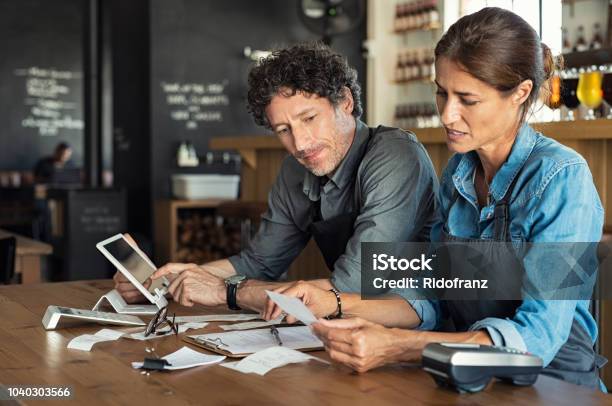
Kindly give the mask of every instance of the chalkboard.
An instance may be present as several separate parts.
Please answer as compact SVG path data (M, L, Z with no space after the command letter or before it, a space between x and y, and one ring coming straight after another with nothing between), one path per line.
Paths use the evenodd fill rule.
M39 158L52 153L56 144L60 142L68 142L73 148L73 162L78 166L82 166L83 154L83 52L83 0L0 0L0 170L14 169L21 170L31 170Z
M56 190L51 192L62 202L65 212L65 238L57 252L62 257L62 280L101 279L111 277L115 270L96 248L96 243L118 233L124 232L126 228L126 208L125 193L121 190L105 189L89 190L84 189L80 190Z
M242 0L221 1L215 0L151 0L151 111L153 194L155 198L170 198L170 174L186 171L176 166L176 150L182 140L192 141L200 156L207 151L210 138L222 136L265 134L266 130L255 125L246 108L247 77L252 62L243 55L246 46L256 50L264 50L319 38L304 27L298 17L298 0L268 0L264 1ZM333 47L345 55L358 71L363 84L365 84L365 62L361 54L361 45L365 35L365 22L357 30L334 39ZM222 172L224 168L212 165L191 170L197 172Z

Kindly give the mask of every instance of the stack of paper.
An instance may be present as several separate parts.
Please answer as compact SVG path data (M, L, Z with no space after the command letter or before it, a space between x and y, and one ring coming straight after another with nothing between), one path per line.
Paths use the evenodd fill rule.
M213 333L189 336L198 343L206 347L214 347L232 354L249 354L272 347L279 345L274 336L269 329L255 329L257 330L235 331L231 331L220 333ZM323 344L310 330L309 326L299 326L295 327L281 327L277 329L283 347L295 349L309 349L322 348Z
M167 355L163 357L170 365L163 367L167 370L174 370L190 368L198 366L215 364L221 362L226 358L225 356L211 355L203 354L185 346L175 352ZM132 362L132 367L136 369L142 368L144 362Z
M244 373L255 373L262 376L271 370L280 367L293 363L300 363L312 360L316 360L325 363L329 362L318 358L311 355L284 347L277 346L266 349L250 355L241 361L224 363L222 366Z

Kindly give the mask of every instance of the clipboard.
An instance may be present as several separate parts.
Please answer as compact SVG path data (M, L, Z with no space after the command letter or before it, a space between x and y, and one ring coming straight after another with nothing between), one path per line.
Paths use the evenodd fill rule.
M259 348L255 351L242 353L235 353L231 352L226 348L229 346L222 342L221 338L213 339L207 339L200 336L191 336L187 335L181 338L182 340L188 343L207 350L232 358L243 358L257 351L264 349L264 348ZM287 347L300 351L305 352L319 351L325 348L322 346L307 346L302 348L291 345ZM228 332L224 334L231 334L236 332ZM265 348L267 348L274 346L273 344ZM260 331L265 329L256 329ZM217 333L221 335L225 333Z

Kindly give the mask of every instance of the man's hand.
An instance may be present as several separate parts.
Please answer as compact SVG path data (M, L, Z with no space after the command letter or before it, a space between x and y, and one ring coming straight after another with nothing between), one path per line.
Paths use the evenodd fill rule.
M275 292L290 296L299 298L313 313L318 318L325 317L335 313L337 309L337 300L334 293L316 286L308 282L303 281L299 281L293 284L274 289ZM282 311L275 303L268 298L262 313L262 318L266 320L270 320L274 319L280 315ZM294 317L288 315L286 319L287 323L293 323L297 321Z
M362 373L374 368L390 363L409 360L410 357L418 358L421 354L418 350L407 356L406 347L410 347L411 333L415 334L415 340L419 332L386 328L387 327L358 318L327 320L322 319L312 325L313 331L324 343L326 349L332 359L348 366L357 372Z
M124 299L128 303L141 303L146 301L146 298L144 296L121 272L117 271L113 277L115 284L115 288ZM128 242L134 246L137 246L137 244L133 238L127 233L123 235ZM143 285L147 290L151 284L151 280L148 278L143 282Z
M172 295L174 300L182 305L192 307L195 303L210 306L214 306L226 303L226 289L224 279L207 269L206 265L200 266L193 264L169 263L157 270L150 278L155 279L165 276L172 280L168 288L168 292Z
M141 303L146 301L145 297L121 272L117 271L113 277L115 284L115 288L124 299L128 303ZM149 278L144 281L143 286L148 289L152 282Z

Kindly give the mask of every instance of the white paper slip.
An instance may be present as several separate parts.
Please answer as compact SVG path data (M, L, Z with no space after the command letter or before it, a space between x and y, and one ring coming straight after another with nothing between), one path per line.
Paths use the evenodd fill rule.
M162 329L156 331L156 333L151 334L146 338L144 334L144 330L139 332L126 335L126 338L129 338L137 340L149 340L175 334L174 333L171 328L167 326ZM190 329L196 329L203 328L209 324L207 323L188 322L190 323L183 323L178 325L178 333L180 334L185 332ZM164 333L162 334L155 334L157 333Z
M263 376L268 372L273 369L294 363L301 363L311 360L315 360L329 364L327 361L321 359L308 354L284 347L276 346L255 353L248 356L240 361L225 363L222 366L244 373L255 373Z
M85 351L91 351L91 349L95 344L99 342L110 341L114 341L116 340L125 334L124 332L107 329L103 329L92 335L87 334L76 337L69 342L67 348L80 350Z
M218 326L225 331L242 330L246 330L259 328L268 327L275 325L282 324L283 323L284 315L281 315L275 319L268 321L257 321L238 323Z
M247 354L254 353L258 351L277 346L278 343L268 327L264 329L260 329L240 331L232 331L189 336L201 344L207 347L214 347L235 354ZM298 326L294 327L278 327L278 333L283 347L295 349L311 349L323 347L323 343L313 334L308 326Z
M312 313L300 299L284 295L274 292L266 290L266 292L270 299L282 309L285 313L292 315L306 325L309 325L317 321L316 317Z
M177 316L174 321L178 323L187 322L200 322L223 321L243 321L256 320L261 318L258 314L222 314L220 315L209 315L187 316Z
M215 364L223 361L226 357L224 356L204 354L185 346L180 349L163 357L170 365L163 367L167 370L174 370L190 368L198 366ZM143 362L132 362L132 367L136 369L143 367Z

